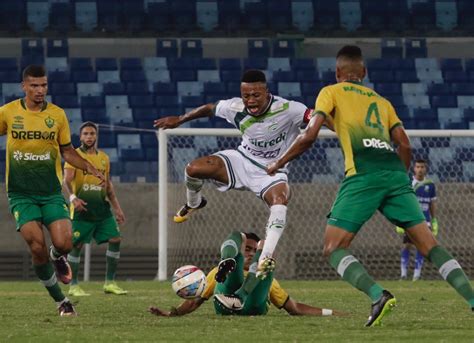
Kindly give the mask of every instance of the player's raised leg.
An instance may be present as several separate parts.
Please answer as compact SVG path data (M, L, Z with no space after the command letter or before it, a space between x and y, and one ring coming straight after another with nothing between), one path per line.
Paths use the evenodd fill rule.
M218 265L218 270L215 276L216 281L219 283L225 282L228 274L235 270L236 266L236 262L235 258L239 253L242 249L242 245L245 241L245 237L243 237L243 232L235 231L230 234L222 244L220 249L221 253L221 257L220 261Z
M410 238L422 255L428 258L438 269L441 275L469 304L472 310L474 311L474 291L468 279L460 265L447 250L440 246L425 222L423 222L407 229L406 231Z
M185 173L185 181L187 202L179 209L174 217L174 222L181 223L186 221L195 210L203 208L207 203L206 199L202 197L201 190L205 179L211 179L223 184L228 184L229 180L225 164L221 158L216 156L205 156L192 161L186 166Z
M62 316L72 316L76 315L74 308L68 299L63 293L59 286L54 268L50 260L42 228L40 223L35 221L30 221L21 226L20 231L21 235L29 246L32 257L33 266L35 273L38 277L56 303L58 307L59 314Z
M368 273L363 266L351 253L348 248L356 234L343 229L332 225L328 225L325 232L324 255L328 257L331 265L343 279L354 287L363 292L372 299L372 309L366 326L373 326L381 324L381 320L391 309L396 304L396 300L391 293L385 290L378 284L373 279ZM355 233L359 229L354 227ZM345 223L350 226L354 223Z
M273 254L280 238L281 237L286 226L287 205L290 197L290 189L288 183L284 182L279 182L267 190L264 195L264 200L270 209L270 213L266 227L266 234L265 241L260 258L259 257L257 272L256 274L258 278L264 279L268 273L272 272L275 268L275 261L273 258Z

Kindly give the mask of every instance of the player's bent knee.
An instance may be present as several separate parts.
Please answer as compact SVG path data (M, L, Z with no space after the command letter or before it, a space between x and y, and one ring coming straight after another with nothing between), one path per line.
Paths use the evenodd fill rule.
M48 260L48 255L46 247L42 244L38 242L32 242L28 245L30 246L30 251L35 262L38 263L46 263Z

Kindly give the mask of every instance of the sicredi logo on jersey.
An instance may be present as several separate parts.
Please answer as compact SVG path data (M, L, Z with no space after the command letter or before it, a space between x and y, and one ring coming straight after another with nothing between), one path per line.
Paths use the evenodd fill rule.
M45 154L38 155L27 152L28 153L24 153L20 151L16 150L13 154L13 158L17 161L42 161L49 160L51 159L50 152L49 152Z
M391 151L395 151L394 150L390 144L379 139L373 138L365 138L367 139L363 139L363 143L364 147L368 148L383 149Z

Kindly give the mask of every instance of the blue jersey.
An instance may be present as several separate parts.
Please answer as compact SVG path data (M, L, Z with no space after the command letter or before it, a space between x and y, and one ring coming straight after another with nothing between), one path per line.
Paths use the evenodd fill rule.
M412 182L412 185L419 202L424 215L427 222L429 225L431 222L431 217L429 208L431 203L436 199L436 191L434 183L430 180L425 178L424 180L420 181L414 178Z

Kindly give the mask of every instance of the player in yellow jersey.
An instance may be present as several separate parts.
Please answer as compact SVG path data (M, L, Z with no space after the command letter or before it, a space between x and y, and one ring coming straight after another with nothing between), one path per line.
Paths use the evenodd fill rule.
M221 293L226 294L234 292L244 283L244 277L248 274L255 274L258 258L262 251L263 243L255 233L232 232L221 245L221 261L218 266L213 269L208 273L206 287L200 298L185 301L176 308L166 311L156 307L150 307L149 311L155 315L168 317L185 315L194 311L215 294ZM214 301L215 310L217 314L226 315L230 314L245 315L264 315L268 312L270 303L279 309L285 309L290 315L339 316L344 314L342 312L315 307L294 301L273 277L272 271L249 295L242 310L238 311L230 311L218 302Z
M96 178L79 170L67 162L64 167L64 185L70 199L73 224L73 248L67 257L72 269L72 280L68 295L77 296L88 296L78 284L78 272L80 261L81 250L84 243L89 243L93 237L97 244L108 242L108 247L106 253L106 280L103 288L105 293L121 295L128 293L118 286L115 281L116 270L120 254L121 235L118 224L124 224L125 217L115 193L110 177L110 163L107 154L96 148L97 134L97 126L91 122L84 122L79 129L81 145L76 151L105 175L105 185L100 184ZM114 210L115 218L111 211L110 204Z
M362 85L362 81L367 74L360 48L356 46L345 46L338 52L336 62L336 74L337 84L324 87L317 97L314 115L307 128L295 141L283 156L267 167L267 172L271 174L309 148L316 139L322 125L326 119L332 120L345 158L345 178L342 183L328 218L328 223L325 233L324 254L328 257L331 265L341 277L353 286L367 294L372 299L372 309L366 326L379 325L383 316L396 304L396 299L372 279L362 265L348 250L353 239L363 224L378 210L389 220L396 225L403 228L418 250L436 266L442 276L470 305L474 310L474 293L470 284L459 263L443 248L439 245L428 227L407 174L411 159L411 146L402 124L390 103L371 89ZM393 149L391 140L398 146L398 152Z
M57 282L57 276L64 283L69 283L71 279L71 270L64 256L72 249L72 232L67 205L61 191L62 176L61 156L69 163L94 176L101 183L104 179L103 175L76 152L72 146L68 121L64 110L53 104L46 102L45 98L48 87L46 72L44 66L30 65L23 72L22 87L26 97L11 102L0 107L0 134L7 135L6 168L6 183L10 210L16 221L17 229L27 243L31 252L34 271L58 306L60 316L76 315L75 311L69 300L64 296ZM47 248L43 231L43 225L48 229L52 243L49 253Z

